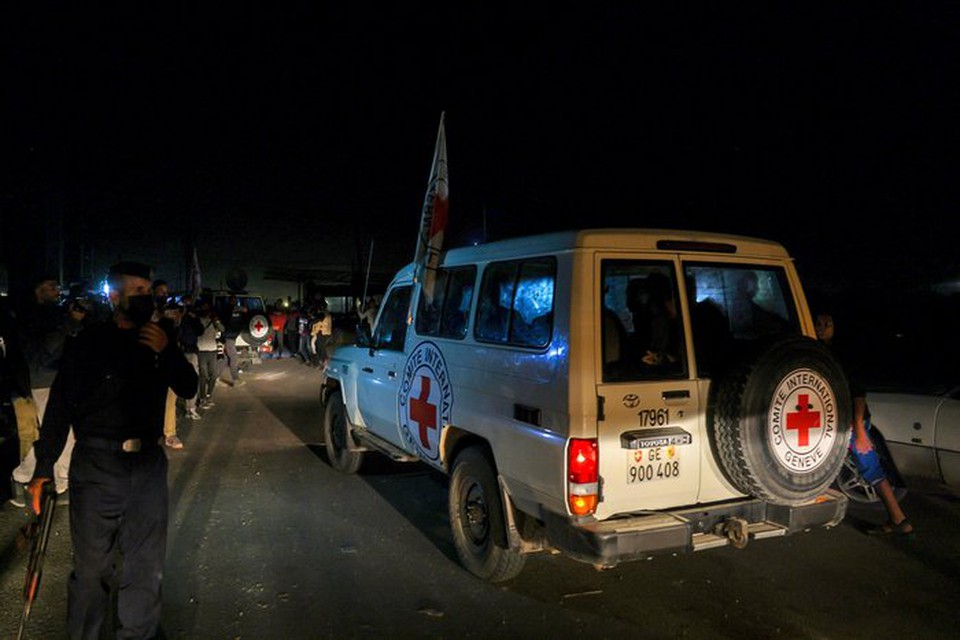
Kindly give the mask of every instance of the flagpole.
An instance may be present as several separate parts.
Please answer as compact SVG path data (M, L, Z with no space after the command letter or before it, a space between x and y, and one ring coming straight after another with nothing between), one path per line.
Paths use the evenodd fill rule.
M365 281L363 292L363 296L361 302L362 305L366 305L368 287L370 276L374 243L374 239L371 239L370 247L368 257L368 265L367 265Z

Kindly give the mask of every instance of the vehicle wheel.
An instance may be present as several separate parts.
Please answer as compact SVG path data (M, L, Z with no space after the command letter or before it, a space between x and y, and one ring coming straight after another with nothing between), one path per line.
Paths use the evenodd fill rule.
M348 438L352 438L349 432L349 426L343 401L340 393L335 393L330 396L326 405L324 424L324 436L327 454L332 467L343 473L352 474L358 472L364 453L350 449Z
M449 498L449 515L454 544L462 564L474 575L494 583L506 581L518 575L525 563L526 556L506 547L506 529L498 482L490 460L479 447L469 447L458 455L455 461L450 481Z
M849 439L852 407L847 380L839 364L825 347L812 339L797 336L778 340L736 366L714 383L708 412L714 448L726 477L739 491L777 504L796 505L822 494L833 482L845 461Z
M870 485L863 477L859 471L853 457L847 456L834 485L852 502L863 506L876 507L884 507L883 503L874 486ZM903 500L907 493L907 488L900 486L893 486L893 492L898 502Z

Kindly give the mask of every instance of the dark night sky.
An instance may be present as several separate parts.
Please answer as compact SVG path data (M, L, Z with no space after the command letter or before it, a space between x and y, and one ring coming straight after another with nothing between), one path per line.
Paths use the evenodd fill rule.
M620 1L563 12L551 7L499 10L449 2L439 8L237 9L168 8L151 14L127 3L111 14L4 8L0 29L5 109L0 203L5 224L36 226L61 214L70 240L96 246L95 258L109 262L116 254L161 262L192 238L207 266L320 266L351 260L374 239L377 259L389 270L411 257L440 111L447 113L453 247L478 239L485 210L489 239L563 228L598 226L675 227L747 234L777 239L797 257L802 276L822 287L870 280L907 283L960 278L954 226L958 187L958 4L932 2L852 6L797 4L794 10L765 7L649 7Z

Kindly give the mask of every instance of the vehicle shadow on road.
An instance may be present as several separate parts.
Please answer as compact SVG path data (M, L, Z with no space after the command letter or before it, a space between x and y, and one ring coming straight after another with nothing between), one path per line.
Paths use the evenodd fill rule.
M312 449L316 445L323 443L323 425L320 402L318 398L293 398L282 396L259 395L258 399L268 411L276 417L280 422L303 442Z
M357 475L380 495L394 510L418 530L442 553L453 562L459 562L450 535L447 501L448 482L446 477L424 464L395 462L384 456L373 453L367 453ZM330 461L324 444L307 445L312 453L328 465Z
M395 462L380 454L366 454L358 475L401 515L417 529L442 553L453 562L459 562L451 537L447 507L448 480L443 474L422 463L409 463Z

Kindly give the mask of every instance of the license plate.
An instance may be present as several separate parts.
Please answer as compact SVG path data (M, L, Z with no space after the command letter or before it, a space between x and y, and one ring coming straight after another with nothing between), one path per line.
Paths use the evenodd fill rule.
M672 445L667 446L632 450L627 452L627 483L631 484L652 482L679 478L681 471L681 464L679 458L680 447Z

